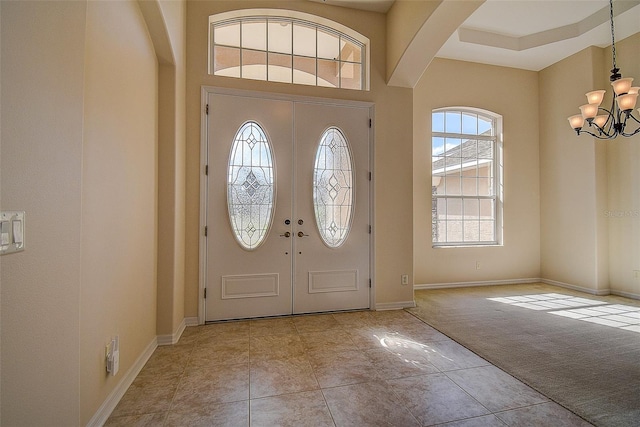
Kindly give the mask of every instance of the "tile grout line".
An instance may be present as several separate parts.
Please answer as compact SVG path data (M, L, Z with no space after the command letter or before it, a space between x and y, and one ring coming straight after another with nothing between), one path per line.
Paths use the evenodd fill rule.
M181 373L178 380L166 414L164 420L163 425L166 425L169 417L173 408L175 399L178 393L178 391L183 380L188 366L195 351L197 344L199 340L200 330L198 333L198 337L196 338L188 357L184 365Z

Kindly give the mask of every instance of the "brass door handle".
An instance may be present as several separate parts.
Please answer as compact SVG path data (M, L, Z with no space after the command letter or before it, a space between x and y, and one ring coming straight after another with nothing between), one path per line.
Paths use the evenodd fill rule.
M304 237L309 235L307 234L306 234L301 231L300 231L297 233L298 237Z
M284 232L286 233L280 235L280 237L282 237L289 238L291 235L292 234L288 231Z

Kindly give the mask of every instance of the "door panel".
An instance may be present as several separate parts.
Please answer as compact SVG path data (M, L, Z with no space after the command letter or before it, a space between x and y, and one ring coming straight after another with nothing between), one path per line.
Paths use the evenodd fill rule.
M294 313L303 313L365 308L369 308L369 250L370 246L369 221L369 108L303 103L295 103L295 136L296 145L295 226ZM344 242L335 248L330 247L321 236L316 219L313 197L315 160L321 136L330 128L339 129L349 145L353 170L353 209L350 220L350 229ZM337 187L344 181L338 177L332 183Z
M292 181L292 103L287 101L240 97L210 93L208 101L210 108L208 128L208 163L209 167L207 213L207 276L206 321L214 320L290 314L292 297L291 270L292 239L280 235L291 229L283 223L292 215L291 195ZM241 246L231 227L227 202L229 162L233 143L239 129L249 120L257 122L264 131L271 146L275 168L275 208L270 226L264 239L255 249L247 250ZM252 177L243 176L237 187L247 189L247 196L258 197ZM246 223L242 228L250 228L252 224Z
M208 97L209 113L207 120L209 174L207 184L207 240L205 321L365 308L369 308L369 259L370 253L369 214L369 109L257 97L210 93ZM319 233L314 206L314 170L319 141L326 129L337 129L347 142L351 158L349 172L330 168L322 172L324 185L330 185L329 198L350 203L332 205L320 214L351 226L346 237L334 240ZM229 169L230 159L256 158L253 137L244 135L250 146L240 156L234 156L232 148L239 130L249 122L254 122L264 133L271 148L275 190L271 224L267 229L261 242L253 238L255 217L265 218L269 215L262 203L270 192L259 187L257 176L269 176L269 169L245 169L237 165ZM262 206L242 217L243 204L248 200ZM227 203L228 194L237 202L239 214L230 213ZM353 204L350 218L346 219L345 205ZM324 221L326 227L331 226L331 221Z

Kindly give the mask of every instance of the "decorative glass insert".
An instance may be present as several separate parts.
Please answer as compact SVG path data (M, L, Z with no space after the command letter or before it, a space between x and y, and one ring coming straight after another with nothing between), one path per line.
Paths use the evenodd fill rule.
M330 127L323 133L316 153L313 177L313 197L316 222L320 235L326 245L332 248L340 247L346 240L350 230L354 206L354 182L352 157L349 145L343 133L338 128Z
M492 245L499 244L500 236L499 231L501 190L502 186L502 151L498 136L500 132L500 118L492 113L474 109L447 108L432 111L432 118L432 241L434 246Z
M360 90L368 90L368 80L365 75L368 68L366 64L368 39L348 28L323 18L294 11L287 11L287 16L281 16L282 11L263 9L252 12L250 9L239 16L226 13L210 16L210 68L209 73L214 75L267 81Z
M274 206L275 186L273 157L270 143L265 133L258 123L250 121L242 125L235 136L229 159L228 167L227 200L230 223L234 234L239 244L244 248L249 250L256 249L264 240L268 233L272 222Z

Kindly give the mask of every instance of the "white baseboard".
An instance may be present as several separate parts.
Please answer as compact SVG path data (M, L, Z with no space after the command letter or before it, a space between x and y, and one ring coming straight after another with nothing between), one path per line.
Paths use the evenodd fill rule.
M613 295L620 296L632 299L640 300L640 294L623 291L611 290L611 294Z
M187 318L183 319L178 328L173 334L164 335L160 335L157 337L159 346L171 345L176 344L179 340L186 327L186 319Z
M537 283L543 280L539 278L523 278L521 279L509 279L501 280L481 281L459 282L438 283L430 284L418 284L414 285L414 290L427 289L438 289L451 288L464 287L487 286L499 285L516 284L524 284Z
M375 305L375 311L392 310L396 310L406 308L411 308L416 307L415 301L406 301L387 303L379 303Z
M609 289L604 289L598 290L570 284L553 280L547 279L540 279L541 282L546 284L553 285L582 292L598 296L604 296L609 295L613 292Z
M98 427L103 426L119 402L158 346L157 339L154 337L153 339L126 373L118 384L109 395L88 423L87 427Z
M176 344L179 340L186 327L191 326L198 326L198 317L185 317L182 321L178 328L173 334L169 335L158 335L158 345L160 346L171 345Z
M199 324L199 322L198 317L187 317L184 319L187 327L194 326L198 326Z
M469 282L455 282L427 284L418 284L414 285L414 290L439 289L466 287L518 284L543 283L573 290L597 296L615 295L633 299L640 300L640 294L636 293L615 290L613 289L601 289L597 290L553 280L540 278L525 278L523 279L500 280Z

